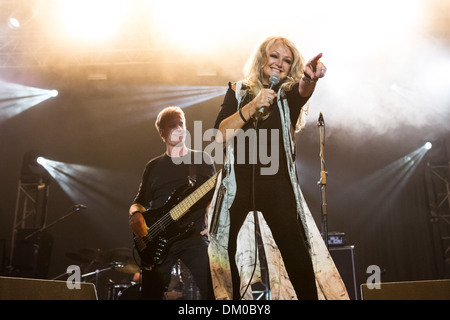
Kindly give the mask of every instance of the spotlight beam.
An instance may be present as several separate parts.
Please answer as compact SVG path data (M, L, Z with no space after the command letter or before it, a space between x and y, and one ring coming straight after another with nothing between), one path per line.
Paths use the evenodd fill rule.
M33 107L50 98L58 96L58 91L25 86L17 84L0 81L0 121L9 119Z
M118 181L108 182L108 179L113 179L119 173L113 173L103 169L83 165L60 162L43 158L39 158L39 162L48 172L70 198L75 202L83 203L84 202L89 202L88 199L96 203L103 203L102 206L107 207L113 204L122 205L119 200L121 195L114 194L118 190L107 190L106 185L117 185ZM126 178L120 177L121 182Z
M377 171L342 191L342 195L339 197L346 197L349 195L359 194L361 199L364 199L366 208L370 212L374 211L381 212L380 204L384 204L381 206L389 206L389 203L395 199L410 179L414 171L419 165L422 159L425 155L427 151L422 145L421 147ZM382 215L378 218L382 220Z
M4 98L0 98L0 103L5 102L18 100L23 99L28 99L32 98L46 96L42 94L33 94L35 95L22 96L14 97ZM56 93L55 97L57 95Z

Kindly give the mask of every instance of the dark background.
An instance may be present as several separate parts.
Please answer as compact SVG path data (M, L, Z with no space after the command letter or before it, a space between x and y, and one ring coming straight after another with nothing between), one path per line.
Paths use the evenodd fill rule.
M192 134L194 121L202 121L203 131L212 127L229 82L242 78L241 69L252 50L264 36L250 37L250 32L242 32L240 39L208 52L207 58L170 47L148 50L149 46L158 44L154 37L145 38L145 48L137 53L126 46L131 42L117 42L115 48L136 53L125 59L114 50L106 54L100 50L63 51L50 46L41 47L49 37L33 30L38 21L29 23L27 32L2 31L0 111L0 222L0 239L4 239L6 249L4 266L8 266L15 208L24 153L38 149L46 158L65 163L68 180L64 188L56 178L51 180L46 223L51 223L69 212L74 204L86 205L87 209L79 211L48 229L54 240L48 274L49 279L64 273L68 265L77 264L68 254L87 248L105 251L132 247L132 237L128 225L128 208L136 193L144 165L150 159L164 152L164 147L154 127L155 116L163 107L180 104L186 113L188 129ZM287 30L308 59L325 47L324 61L329 70L326 78L320 81L313 97L307 125L297 136L297 161L302 189L319 228L321 224L321 195L318 183L320 172L318 114L322 112L325 119L325 156L327 176L328 230L345 233L347 244L355 246L357 284L366 282L368 265L377 265L382 269L382 281L406 281L449 278L449 268L443 252L435 251L435 238L430 220L430 193L426 187L425 170L427 162L436 159L448 165L446 149L450 140L449 49L449 35L436 25L423 29L412 38L419 41L405 40L404 34L393 40L401 49L390 47L391 42L371 42L377 49L368 56L364 40L360 48L364 55L329 40L333 38L333 26L329 25L320 32ZM12 94L27 95L8 88L7 83L58 90L59 95L13 115L9 113L27 100L11 99ZM426 141L432 141L435 147L413 163L406 157L423 146ZM353 34L335 34L344 46L356 42ZM429 9L444 25L448 17L435 11L443 3L431 0L436 8ZM106 75L105 80L89 80L92 74ZM448 225L442 223L442 235L449 235ZM285 29L278 25L279 35Z

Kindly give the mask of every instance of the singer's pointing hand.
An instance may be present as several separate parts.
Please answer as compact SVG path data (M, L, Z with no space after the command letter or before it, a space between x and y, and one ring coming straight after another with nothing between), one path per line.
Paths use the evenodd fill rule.
M304 71L311 79L316 80L324 77L326 73L326 68L324 64L319 59L323 56L322 52L314 57L305 65L305 69Z

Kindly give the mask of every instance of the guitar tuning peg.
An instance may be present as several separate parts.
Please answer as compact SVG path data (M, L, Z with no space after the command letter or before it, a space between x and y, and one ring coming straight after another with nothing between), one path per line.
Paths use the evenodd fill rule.
M196 181L195 179L189 176L188 177L189 185L192 187L195 185Z

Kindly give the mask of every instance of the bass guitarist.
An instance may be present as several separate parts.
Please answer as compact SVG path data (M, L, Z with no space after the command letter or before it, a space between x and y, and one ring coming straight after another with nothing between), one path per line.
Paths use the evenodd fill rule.
M156 215L153 210L170 206L170 201L174 201L176 190L182 189L188 192L192 191L184 186L190 186L193 190L215 174L215 168L211 157L203 151L195 151L187 148L185 143L186 133L186 124L185 115L182 109L178 107L169 107L162 110L157 117L155 126L166 146L165 153L153 159L146 164L138 192L129 210L129 224L137 240L144 239L152 229L147 215ZM168 234L168 238L173 237L174 240L167 242L167 247L163 249L161 258L156 264L151 261L143 261L142 276L141 299L152 300L162 300L170 282L173 266L179 259L184 263L191 273L200 293L200 299L213 299L209 268L208 251L208 240L205 234L205 218L206 208L213 194L213 190L202 197L189 211L183 218L176 222L176 229L180 234ZM161 222L156 218L155 225Z

